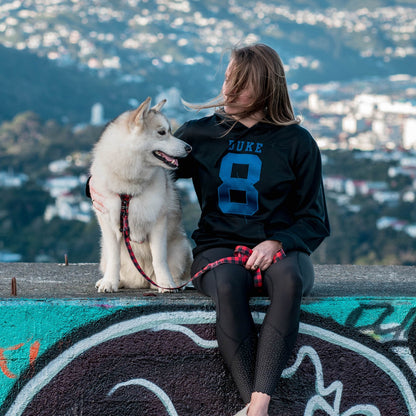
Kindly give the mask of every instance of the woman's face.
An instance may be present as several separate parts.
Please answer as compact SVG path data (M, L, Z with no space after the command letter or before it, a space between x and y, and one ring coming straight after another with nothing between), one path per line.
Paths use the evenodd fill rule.
M222 93L224 97L225 103L224 110L227 114L231 115L238 114L243 112L252 104L254 95L252 87L248 86L241 91L238 96L233 96L231 91L232 86L229 84L228 80L233 70L233 61L231 60L226 70L224 82L222 88ZM231 104L233 105L226 105Z

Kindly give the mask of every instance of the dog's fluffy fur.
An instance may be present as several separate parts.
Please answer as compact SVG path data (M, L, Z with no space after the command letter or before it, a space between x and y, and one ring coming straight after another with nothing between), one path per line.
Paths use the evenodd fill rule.
M148 288L150 285L137 270L128 254L120 228L121 193L132 195L129 208L129 220L131 244L138 262L145 273L160 286L170 288L176 287L189 278L189 271L192 258L191 248L181 223L181 212L177 194L169 170L175 169L178 163L177 159L187 156L191 149L189 145L173 136L168 119L160 111L166 99L150 109L150 97L135 110L123 113L106 127L94 148L91 169L94 189L102 196L105 206L105 212L95 210L101 230L101 256L100 267L104 277L96 282L96 286L99 292L114 292L121 288Z

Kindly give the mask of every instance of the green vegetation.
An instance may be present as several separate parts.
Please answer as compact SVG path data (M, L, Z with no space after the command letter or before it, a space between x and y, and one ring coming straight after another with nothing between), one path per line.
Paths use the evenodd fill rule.
M99 257L99 228L94 218L89 224L78 221L71 221L54 218L50 222L46 222L43 217L44 209L51 200L50 196L38 186L31 183L17 189L11 189L3 190L4 196L0 201L0 250L6 250L23 255L22 261L29 262L39 261L44 262L63 262L67 254L70 262L97 262Z
M329 264L392 265L415 265L414 240L404 232L391 229L377 230L376 225L377 219L388 213L386 208L382 208L370 199L363 199L360 212L356 213L347 212L345 208L338 206L332 200L328 198L328 208L332 229L331 235L318 249L312 256L315 263Z
M89 224L78 221L69 221L56 218L47 223L43 217L47 205L53 203L53 199L43 187L45 180L52 175L48 168L49 163L58 159L63 159L71 154L75 160L80 152L89 152L100 133L101 128L87 127L81 131L74 133L68 125L63 126L51 120L44 122L33 111L17 115L11 122L5 122L0 125L0 170L27 174L31 179L19 188L2 188L2 197L0 201L0 250L9 250L23 255L23 261L31 262L38 260L63 262L66 253L72 262L96 262L99 255L99 229L94 218ZM89 167L85 164L80 166L73 165L64 173L71 176L87 172ZM84 193L84 189L81 187L72 191L81 197Z

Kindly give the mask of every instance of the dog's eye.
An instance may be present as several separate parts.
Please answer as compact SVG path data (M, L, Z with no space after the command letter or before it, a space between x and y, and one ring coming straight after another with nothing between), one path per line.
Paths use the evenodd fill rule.
M164 135L166 134L166 130L162 129L160 130L158 130L158 134L163 136Z

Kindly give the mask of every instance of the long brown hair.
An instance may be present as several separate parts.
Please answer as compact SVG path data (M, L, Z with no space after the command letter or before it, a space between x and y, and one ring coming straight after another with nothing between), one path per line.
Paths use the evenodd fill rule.
M202 109L222 107L225 105L232 105L232 96L238 96L241 91L248 86L251 86L255 94L251 105L244 109L241 113L235 114L236 118L245 118L259 112L263 112L264 116L262 121L278 125L287 125L300 123L300 119L295 116L289 95L284 68L281 58L275 50L264 44L256 44L248 46L235 48L231 51L230 62L232 62L230 74L228 76L227 83L231 92L228 96L231 103L226 102L222 94L205 104L197 105L186 104L193 109ZM223 110L219 110L226 116L227 115Z

